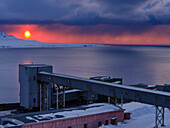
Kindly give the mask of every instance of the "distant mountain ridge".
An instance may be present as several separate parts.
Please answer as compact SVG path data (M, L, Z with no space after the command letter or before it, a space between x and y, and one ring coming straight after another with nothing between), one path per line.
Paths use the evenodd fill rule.
M77 44L61 43L44 43L33 40L29 40L19 39L11 35L9 35L3 32L0 32L0 48L48 48L63 47L94 47L98 46L97 47L105 46L107 45L103 45L87 44Z
M0 39L17 39L17 38L11 35L9 35L3 32L0 32Z

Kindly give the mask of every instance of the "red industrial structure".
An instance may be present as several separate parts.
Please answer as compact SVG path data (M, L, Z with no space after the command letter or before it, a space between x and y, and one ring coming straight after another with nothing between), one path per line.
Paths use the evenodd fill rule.
M119 122L123 122L124 118L124 110L120 110L116 111L110 112L105 113L95 114L84 116L76 117L65 119L58 120L46 121L37 123L29 124L24 125L24 128L96 128L102 124L111 124L111 120L113 117L117 117L117 121Z
M9 119L16 120L23 123L22 128L24 127L25 128L96 128L102 125L103 124L111 124L112 121L113 123L113 118L116 117L115 119L117 119L117 122L123 122L124 120L124 109L121 108L112 104L104 103L94 103L96 104L92 104L75 107L56 110L44 111L40 112L28 113L21 114L8 117ZM4 122L6 121L4 120L3 120Z

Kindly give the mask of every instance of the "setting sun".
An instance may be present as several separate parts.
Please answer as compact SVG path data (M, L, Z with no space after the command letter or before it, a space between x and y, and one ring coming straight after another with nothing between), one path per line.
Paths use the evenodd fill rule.
M29 38L31 35L30 31L25 31L24 35L25 35L26 38Z

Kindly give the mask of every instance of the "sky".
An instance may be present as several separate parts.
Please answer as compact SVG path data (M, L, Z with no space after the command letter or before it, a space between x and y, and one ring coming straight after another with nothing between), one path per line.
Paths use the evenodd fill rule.
M41 42L58 43L72 43L107 44L118 44L125 45L123 44L138 45L170 45L170 0L0 0L0 31L2 31L15 36L18 38L25 39L24 32L28 29L31 33L30 40L36 40Z

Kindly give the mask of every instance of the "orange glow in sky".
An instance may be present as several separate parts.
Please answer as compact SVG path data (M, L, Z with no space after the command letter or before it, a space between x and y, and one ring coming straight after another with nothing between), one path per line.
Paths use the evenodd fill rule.
M58 43L78 43L99 44L117 44L144 45L170 45L170 35L169 37L170 31L170 25L158 25L151 29L145 32L137 34L127 32L122 34L113 34L108 32L98 33L97 32L89 33L85 30L89 29L98 30L103 27L112 27L111 25L109 26L105 25L85 26L80 26L72 25L72 26L60 24L53 24L50 28L49 25L43 25L31 24L29 25L2 25L4 26L8 29L13 29L5 33L14 36L21 39L25 39L25 35L22 33L24 33L29 30L31 32L31 36L30 37L28 33L29 38L26 39L31 40L36 40L41 42Z
M32 64L34 63L30 60L25 60L21 63L24 64Z

